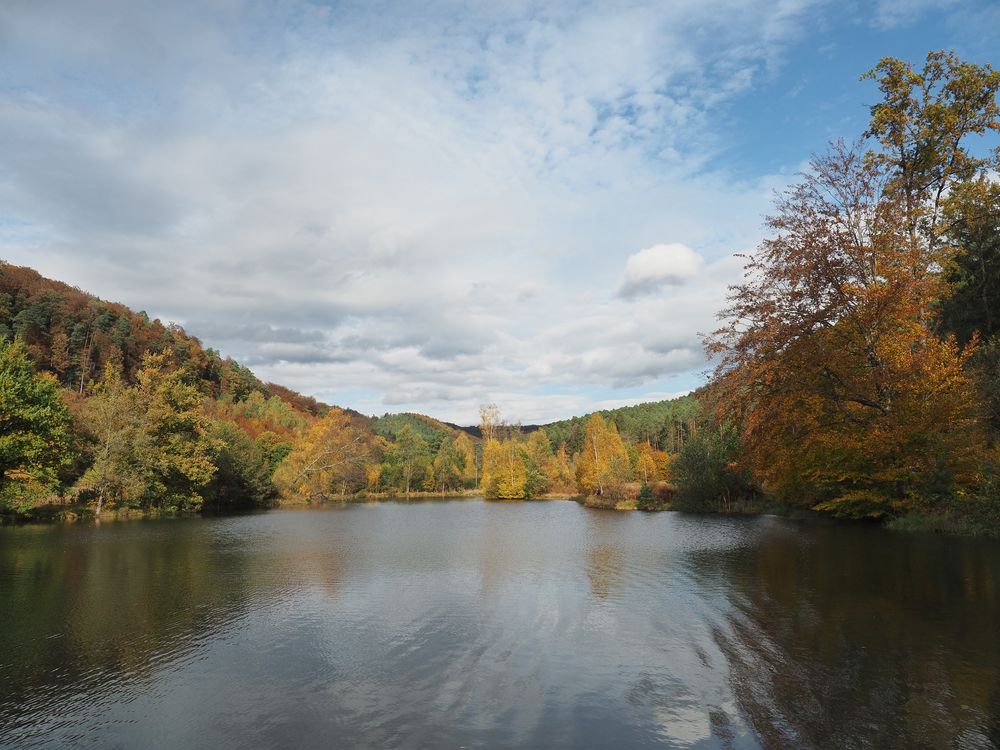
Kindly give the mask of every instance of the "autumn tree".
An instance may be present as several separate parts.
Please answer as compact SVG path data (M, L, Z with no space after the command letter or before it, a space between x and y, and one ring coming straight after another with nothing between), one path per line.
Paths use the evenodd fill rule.
M566 442L560 444L554 453L550 478L550 489L562 492L570 491L575 489L575 474L567 451Z
M666 463L667 458L666 454L653 448L648 442L643 442L637 446L636 469L636 473L640 481L645 484L658 480Z
M494 437L484 444L483 461L482 487L484 495L487 499L524 499L527 495L527 469L522 451L516 439L511 437L501 440Z
M468 459L456 440L446 436L442 441L431 467L435 479L433 489L452 490L461 488L463 484L464 463Z
M970 352L959 347L954 338L940 339L931 330L926 312L945 291L937 259L926 252L927 242L912 233L904 194L889 187L895 174L891 167L839 143L828 155L813 161L811 171L782 197L767 224L775 232L748 261L745 281L731 289L729 305L721 314L729 322L708 341L708 350L720 358L714 381L726 419L741 425L749 466L769 490L790 500L820 502L823 507L850 514L881 515L951 480L970 481L975 468L978 423L972 385L964 367Z
M438 482L435 473L435 467L433 462L429 462L425 464L422 485L422 489L426 492L435 492L438 488Z
M812 162L810 173L781 197L768 224L774 233L749 260L745 282L734 287L723 315L728 323L706 342L709 352L720 357L713 384L720 399L722 417L740 425L745 462L768 491L840 513L878 516L974 483L982 440L974 388L966 368L977 342L962 348L953 336L937 337L932 312L950 290L947 272L957 252L941 225L951 196L982 175L989 163L967 151L966 136L1000 128L996 99L1000 76L989 67L961 62L951 53L933 52L920 72L901 60L886 58L865 76L877 82L883 99L874 105L868 132L879 146L871 152L837 143L829 154Z
M528 474L524 452L520 443L519 428L505 423L502 419L498 407L494 404L480 406L481 428L484 439L482 465L481 486L484 496L488 499L524 499L528 494Z
M72 456L69 413L59 394L58 384L49 374L35 374L22 343L0 343L0 509L24 510L42 501L57 489L60 469L68 464Z
M91 385L79 419L79 429L88 444L87 455L91 463L75 485L84 497L92 497L98 514L106 507L156 507L196 509L204 503L215 508L225 508L269 505L276 491L270 477L291 446L272 431L250 434L233 421L208 418L198 388L184 381L183 373L171 367L166 356L148 356L139 371L139 385L129 386L114 363L107 363L101 380Z
M156 462L151 437L143 428L144 408L139 400L138 391L124 383L119 372L112 367L108 367L100 381L94 386L83 410L83 428L90 441L89 455L92 463L77 483L78 489L96 494L96 511L99 515L106 505L131 505L146 496Z
M581 491L593 495L607 495L614 497L621 493L623 486L630 478L630 471L628 455L624 444L614 424L605 420L599 413L593 413L587 421L583 443L577 468L577 483Z
M315 421L307 430L275 472L274 482L285 496L309 501L322 499L333 494L341 494L363 488L368 480L365 470L371 456L368 435L351 421L350 415L341 409L331 408L325 416Z
M967 137L1000 130L1000 110L997 103L997 93L1000 88L1000 72L987 65L979 65L961 60L953 52L933 51L928 54L922 69L917 70L908 62L892 57L884 58L861 78L876 81L883 98L871 106L871 122L865 135L874 138L882 148L868 153L868 158L885 167L888 179L886 189L900 200L905 230L912 245L920 244L932 254L942 232L941 221L950 187L956 183L971 180L988 166L988 160L971 154L966 145Z
M210 435L210 423L203 409L203 397L196 385L187 379L182 371L171 363L172 351L168 349L161 353L145 355L137 376L138 399L144 410L141 427L144 439L148 441L151 479L146 493L154 505L169 509L198 510L203 502L202 491L213 477L216 468L211 457L216 447Z
M366 465L365 470L366 484L366 488L369 493L377 493L381 490L382 468L380 464L371 463Z

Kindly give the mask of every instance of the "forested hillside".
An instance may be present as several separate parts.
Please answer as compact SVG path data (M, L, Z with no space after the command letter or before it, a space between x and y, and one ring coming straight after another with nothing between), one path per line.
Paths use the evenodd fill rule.
M166 325L117 303L107 302L27 268L1 264L0 279L0 511L32 514L40 506L61 505L168 510L249 507L369 492L445 491L476 487L479 469L472 438L458 429L421 415L388 415L376 420L349 409L333 408L277 384L261 382L249 369L207 347L177 325Z
M632 444L647 443L661 451L676 452L684 445L686 438L694 433L701 410L699 402L695 396L685 396L677 399L645 403L595 412L608 422L613 423L624 440ZM544 429L554 444L565 443L572 452L579 452L583 446L586 423L591 415L587 414L525 429Z
M0 423L0 506L9 512L25 512L58 496L105 506L174 509L265 505L277 495L270 477L308 423L329 411L327 406L282 387L260 381L250 370L210 349L176 325L165 325L118 303L107 302L58 281L43 278L32 269L3 264L0 268Z
M170 351L170 364L179 369L207 395L217 398L226 396L240 401L255 390L264 396L283 395L300 410L319 413L323 408L313 400L279 387L262 383L245 367L211 349L207 349L180 327L149 319L145 312L134 312L123 305L102 300L61 282L44 278L33 269L2 264L0 268L0 339L17 339L23 346L25 354L39 371L51 373L60 385L81 393L111 365L128 381L134 381L145 354Z
M0 496L5 513L37 514L38 507L91 507L95 509L189 510L265 506L277 502L309 502L341 496L483 491L489 498L516 499L582 491L620 499L629 485L637 496L640 484L665 478L669 451L677 451L694 429L699 404L691 398L625 408L605 413L610 423L595 433L600 417L576 418L524 432L502 422L496 407L484 409L483 424L463 429L421 414L388 414L372 419L349 409L328 406L276 384L261 382L249 369L205 346L177 325L169 325L21 267L0 266L0 373L4 387L0 405L3 435L0 439Z

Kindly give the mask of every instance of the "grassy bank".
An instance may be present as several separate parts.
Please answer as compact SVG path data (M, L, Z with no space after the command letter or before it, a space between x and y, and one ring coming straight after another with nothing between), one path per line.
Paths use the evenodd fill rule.
M183 510L120 508L104 510L98 515L92 504L80 503L50 503L35 507L19 513L7 512L0 514L0 525L12 525L24 523L69 523L85 521L107 521L178 517L202 515L199 511Z
M326 495L321 498L282 497L276 502L276 507L285 508L306 507L325 504L374 502L387 501L397 502L402 501L428 499L456 499L477 497L482 494L477 490L457 490L444 492L413 491L408 494L404 493L382 493L364 492Z
M311 505L338 503L393 502L401 502L426 499L463 499L484 497L480 489L468 489L455 491L439 492L414 491L408 494L402 493L375 493L365 492L341 495L329 495L320 500L309 500L294 498L282 498L276 507L307 507ZM581 495L562 492L547 492L536 497L509 499L496 499L489 502L517 503L550 500L581 500Z
M20 512L0 512L0 524L37 523L67 523L100 520L104 521L134 519L205 515L228 512L209 508L202 511L123 508L104 510L98 518L92 503L54 501ZM440 492L414 491L408 495L404 493L361 493L329 495L319 499L307 499L295 497L277 498L272 507L278 509L301 509L331 504L385 502L398 502L451 499L468 499L482 497L482 491L475 489ZM549 500L578 500L580 496L568 493L551 492L526 501ZM268 509L267 508L232 508L231 512L242 512ZM524 502L525 500L502 501L505 502Z
M570 500L592 509L623 511L671 511L702 515L747 516L772 515L801 520L831 519L829 515L801 507L781 503L772 498L761 495L706 507L689 506L675 498L665 499L661 496L641 505L635 497L586 496L577 494L552 492L534 498L494 501L512 503L552 500ZM883 527L892 531L1000 538L1000 513L994 503L980 500L954 500L938 502L933 508L917 509L883 521ZM165 518L214 514L213 508L202 511L122 508L105 510L98 517L92 504L54 501L16 514L9 512L0 514L0 526L27 523L64 523ZM381 493L363 493L328 496L320 500L279 499L273 508L302 509L331 504L471 499L483 496L477 489L445 492L413 492L409 494ZM255 509L232 509L237 512ZM867 520L853 523L873 523Z
M934 533L954 535L1000 538L1000 510L995 503L983 500L951 500L942 503L932 510L925 509L914 510L887 521L884 526L892 531Z
M1000 538L1000 510L995 503L979 499L953 498L939 501L932 506L910 510L900 515L883 519L880 525L889 530L903 532L932 533L960 536L978 536ZM770 515L803 520L834 519L830 515L810 508L787 504L765 495L758 495L710 507L700 506L689 506L679 501L658 505L645 510L670 510L689 513L721 515ZM836 519L844 523L878 523L870 519ZM600 503L599 498L597 503L583 502L590 507L609 507ZM615 509L632 509L627 503L620 503Z

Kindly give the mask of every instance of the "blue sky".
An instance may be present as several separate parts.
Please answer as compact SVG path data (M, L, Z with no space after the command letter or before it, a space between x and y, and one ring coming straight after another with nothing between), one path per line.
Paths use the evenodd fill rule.
M510 419L535 422L687 391L701 383L707 366L698 343L742 268L734 255L759 243L771 199L829 139L860 135L876 91L857 77L885 54L918 61L931 49L950 48L976 62L992 62L1000 43L1000 3L972 0L859 2L712 0L660 3L492 3L148 2L13 2L0 6L0 257L186 326L193 335L248 364L261 376L366 413L412 410L472 423L479 403L495 400Z

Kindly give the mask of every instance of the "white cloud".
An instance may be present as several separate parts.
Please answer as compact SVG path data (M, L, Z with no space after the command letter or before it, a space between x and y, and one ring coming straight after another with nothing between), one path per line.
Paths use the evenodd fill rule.
M641 294L647 294L661 290L663 286L683 283L693 278L702 269L704 262L702 256L685 245L678 243L652 245L633 254L627 260L624 275L618 287L618 293L624 297L631 297Z
M422 410L457 421L473 421L480 401L496 400L514 420L535 421L619 399L686 389L704 366L697 334L714 328L714 314L740 269L729 253L755 243L774 177L740 178L713 164L725 141L712 116L778 63L785 44L797 38L809 0L719 0L610 6L576 3L399 6L390 13L361 3L332 10L313 3L150 3L108 2L99 16L70 1L60 11L27 2L0 7L0 62L10 83L0 95L0 256L166 319L179 320L208 343L251 364L261 376L365 411ZM648 248L626 259L621 248Z

